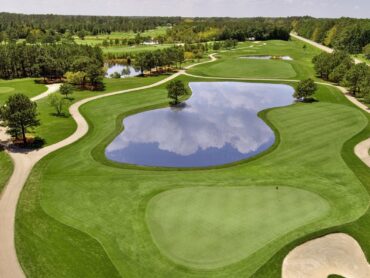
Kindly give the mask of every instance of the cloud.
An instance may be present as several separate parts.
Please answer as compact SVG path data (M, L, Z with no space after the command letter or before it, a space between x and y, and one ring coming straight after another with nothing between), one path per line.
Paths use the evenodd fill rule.
M137 155L143 156L148 155L139 151L141 144L152 144L161 151L170 152L179 156L188 156L211 148L220 150L227 145L231 146L241 154L246 154L257 151L260 147L271 141L274 137L272 130L257 116L258 112L267 108L286 105L292 102L293 88L285 85L238 83L233 82L214 82L210 83L191 83L193 94L186 107L180 110L167 108L150 111L131 116L124 120L125 131L121 134L110 144L106 151L109 158L113 156L123 162L131 162L124 159L127 149L132 155L132 146L137 149Z
M12 1L4 0L0 0L1 7L2 11L30 13L80 14L103 15L143 15L188 16L192 17L197 16L235 16L239 17L270 16L310 15L318 17L339 17L343 16L360 17L369 17L370 1L358 0L299 0L283 0L279 1L273 0L210 0L206 1L202 0L131 0L92 0L88 1L78 0L64 0L62 6L60 1L52 0L16 0ZM326 7L321 9L317 7Z

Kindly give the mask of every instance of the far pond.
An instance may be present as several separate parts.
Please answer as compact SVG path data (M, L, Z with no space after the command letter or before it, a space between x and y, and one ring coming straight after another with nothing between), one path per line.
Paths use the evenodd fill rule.
M116 64L106 64L107 69L106 76L107 78L111 78L111 75L115 73L117 73L122 77L120 78L133 77L140 75L140 70L128 65Z
M181 167L200 167L220 165L246 159L268 149L274 143L275 137L270 127L257 116L258 112L269 108L290 105L293 101L294 89L288 85L233 82L195 82L190 84L192 95L183 107L158 109L141 113L125 118L123 122L125 130L106 148L106 158L117 162L148 166Z
M292 61L293 59L289 56L270 56L264 55L266 56L260 55L262 56L257 55L259 56L243 56L239 58L243 59L258 60L281 60Z

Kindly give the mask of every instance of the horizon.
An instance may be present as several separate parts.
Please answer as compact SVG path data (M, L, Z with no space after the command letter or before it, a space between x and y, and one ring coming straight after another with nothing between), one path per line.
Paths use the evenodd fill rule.
M354 17L348 16L332 17L326 16L328 17L317 17L310 15L300 15L278 16L192 16L170 15L124 15L88 14L80 14L76 13L76 14L71 13L67 14L55 13L28 13L16 12L0 11L0 13L24 15L29 16L35 15L46 16L65 16L98 17L131 17L146 18L144 17L151 18L159 17L168 18L180 18L185 19L189 18L194 19L199 18L204 19L219 18L228 19L226 18L235 19L242 19L265 18L293 18L298 17L300 18L305 17L317 19L338 19L342 18L357 19L363 19L365 20L370 18L364 17Z
M95 16L150 17L178 17L191 18L200 17L204 18L217 17L245 18L256 17L297 17L308 16L316 18L335 18L346 17L367 19L370 15L370 2L359 0L348 1L342 0L282 0L278 1L270 0L247 0L243 1L233 0L210 0L206 2L199 0L180 1L158 0L142 0L140 4L133 0L109 0L105 1L97 0L92 0L87 4L83 1L65 0L62 6L59 1L51 0L43 0L15 1L11 2L0 0L1 6L1 12L27 14L50 15Z

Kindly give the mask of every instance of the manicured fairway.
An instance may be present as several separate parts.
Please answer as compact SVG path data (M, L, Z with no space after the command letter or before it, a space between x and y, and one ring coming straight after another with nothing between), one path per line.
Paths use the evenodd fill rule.
M103 94L115 91L123 90L136 87L144 86L156 82L166 77L162 76L157 77L134 78L118 79L104 79L105 87L104 91L75 91L71 97L72 99L67 102L69 106L65 108L65 116L59 117L55 115L55 111L53 107L51 107L47 98L41 100L37 102L39 111L39 117L42 124L33 130L34 134L44 139L47 146L60 141L72 134L76 128L76 124L68 112L68 107L72 104L82 99L100 94ZM108 111L109 107L107 107Z
M131 32L113 32L110 34L101 35L93 36L86 36L84 40L82 40L77 37L75 38L75 42L79 44L84 44L95 45L100 44L105 40L126 39L130 39L135 38L136 34L137 33ZM167 31L168 27L162 26L164 27L159 27L155 29L149 30L146 31L140 34L143 37L155 37L163 35L165 35Z
M369 120L362 112L348 104L340 92L320 86L317 103L297 104L288 107L275 109L261 114L280 134L278 143L273 151L247 163L242 162L231 167L206 170L170 171L162 169L152 170L124 167L109 163L104 158L104 148L121 130L121 119L123 115L163 105L167 102L165 86L158 88L101 99L84 105L81 110L91 125L88 135L76 143L46 157L35 168L22 194L17 212L16 229L16 242L19 258L28 277L115 277L119 274L124 277L249 277L268 261L276 252L294 240L315 231L355 220L367 210L369 199L363 185L343 160L341 152L344 143L363 130ZM147 204L155 196L165 191L181 188L201 189L205 187L239 187L261 188L265 186L297 188L317 194L330 205L329 214L318 214L318 218L309 225L303 225L309 221L302 216L302 222L293 224L291 231L285 230L285 221L276 221L273 229L262 229L256 225L253 234L266 240L271 230L280 231L283 235L277 237L261 248L250 246L242 248L257 248L253 256L231 260L232 264L220 263L223 267L206 271L184 266L162 254L154 242L146 222ZM224 198L223 203L235 210L232 204L235 200ZM291 213L299 209L299 204L290 206ZM224 238L236 236L225 231ZM202 81L183 77L185 81ZM259 242L252 235L249 240ZM239 215L244 214L241 208Z
M0 147L0 194L8 180L13 170L13 166L12 162L10 158Z
M26 79L4 80L0 80L0 105L4 103L10 95L14 94L15 93L22 93L26 95L31 98L47 90L46 86L44 85L35 83L34 79L28 78L24 78Z
M211 269L225 266L239 261L252 255L271 241L295 229L324 216L329 212L329 205L326 200L315 194L302 190L286 187L254 186L244 187L192 187L167 191L152 198L148 204L147 211L147 221L154 240L162 253L175 262L190 267L205 269Z
M171 44L162 44L158 45L148 45L128 46L116 46L106 47L102 47L103 52L106 53L111 53L115 54L120 53L131 53L148 51L152 51L160 49L168 48L174 46Z
M312 57L320 52L316 49L307 45L305 50L303 47L303 43L298 40L288 41L271 41L256 43L248 42L239 44L237 50L227 51L221 51L219 55L220 60L214 63L201 65L190 70L190 73L198 75L222 77L237 77L260 78L298 79L308 77L314 77L314 72L311 63ZM242 59L239 57L250 56L253 55L265 55L282 56L287 55L293 58L293 61L273 60L256 60Z
M230 58L226 60L221 54L221 60L216 62L210 66L207 70L207 76L214 76L237 77L246 77L261 78L265 77L270 78L293 78L297 75L293 68L289 63L290 62L275 60L253 60L241 59L237 57ZM203 75L202 69L196 69L190 72L195 74L199 74Z

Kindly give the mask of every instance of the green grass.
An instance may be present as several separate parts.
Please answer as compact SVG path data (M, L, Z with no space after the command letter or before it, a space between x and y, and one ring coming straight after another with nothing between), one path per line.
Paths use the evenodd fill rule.
M355 107L335 88L320 85L316 96L319 102L293 105L261 112L260 117L266 121L276 133L277 139L273 147L257 157L227 166L207 169L171 170L161 168L145 169L108 162L104 155L105 146L122 130L122 117L168 104L165 85L157 88L105 98L84 105L81 109L90 126L88 134L77 142L44 158L34 169L21 196L16 217L16 243L19 259L28 277L256 277L280 277L282 260L291 249L307 240L331 232L347 232L357 240L364 249L366 255L370 258L370 244L368 234L370 227L370 215L368 210L370 187L370 174L367 167L353 154L353 146L370 135L370 116ZM278 61L280 69L284 63L294 68L297 79L315 76L310 60L318 50L308 47L304 52L302 43L295 41L287 42L273 41L264 46L250 48L251 43L240 44L237 51L221 52L223 64L236 65L235 60L240 55L288 55L294 58L292 62ZM44 132L47 143L57 141L74 131L73 125L57 135L50 127L63 127L73 123L71 118L56 119L39 102L42 121L50 125ZM211 76L213 63L199 67L201 74ZM261 227L255 212L265 213L266 227ZM135 78L129 86L116 81L116 88L127 86L137 87L141 79ZM287 202L279 202L268 194L270 188ZM242 77L256 77L250 68L245 70ZM205 80L187 77L180 77L185 82ZM266 64L264 78L270 73L270 64ZM228 71L216 72L220 77Z
M122 40L123 39L130 39L135 38L136 34L137 33L131 32L112 32L111 34L92 36L86 36L84 40L79 39L81 38L75 37L75 42L79 44L84 44L95 45L100 44L105 40L118 39ZM145 32L141 33L142 38L143 37L155 37L163 35L165 35L169 27L163 26L155 29L145 31Z
M31 98L47 90L46 86L42 84L39 84L35 83L34 79L28 78L24 79L4 80L0 80L0 105L4 103L8 98L10 96L15 93L22 93L26 95Z
M10 158L4 151L0 146L0 174L1 172L0 179L0 195L7 182L11 175L13 171L13 164Z
M54 108L49 103L47 98L41 100L37 102L38 105L39 117L41 125L33 129L32 132L35 136L38 136L44 139L46 145L50 145L60 141L72 134L76 128L76 124L72 117L68 114L68 107L79 100L101 94L143 86L154 83L164 78L164 75L155 77L116 79L104 78L105 87L104 91L75 91L71 96L71 100L69 100L64 112L64 116L56 116Z
M237 49L232 51L221 51L218 56L220 59L214 63L201 65L190 70L190 73L204 76L250 78L267 78L290 79L301 79L309 77L313 78L315 74L311 63L312 57L319 53L319 50L307 45L306 51L303 48L303 43L296 40L286 42L284 41L270 41L258 43L248 42L240 43ZM289 56L293 58L293 61L273 60L256 60L242 59L239 57L258 55Z
M168 171L163 169L153 170L142 170L138 168L123 168L105 164L103 148L115 134L119 133L122 127L118 117L152 107L164 105L167 101L165 87L158 88L101 99L85 105L81 108L91 127L86 137L74 144L56 152L41 161L34 170L22 194L17 212L16 227L16 244L20 260L28 277L107 277L102 271L110 272L111 277L116 277L115 268L122 277L248 277L257 271L277 252L286 245L315 231L353 221L362 215L367 209L369 198L362 184L346 164L341 155L342 145L369 124L366 116L356 108L341 103L344 97L337 91L321 86L317 96L320 102L308 104L295 104L288 107L271 110L260 115L280 134L276 146L264 155L247 163L242 162L230 167L206 170ZM161 254L153 240L145 219L147 203L157 194L176 188L198 189L208 187L216 189L236 186L244 188L274 186L311 191L327 201L330 207L329 213L322 215L309 225L304 221L288 231L284 230L285 221L278 221L276 230L283 231L250 256L238 257L239 261L216 269L200 270L183 266ZM271 229L257 229L253 232L266 239ZM299 198L291 204L292 212L303 205ZM235 217L243 217L246 211L240 210ZM223 201L232 207L234 199ZM250 248L242 240L240 248ZM183 77L185 81L200 81ZM224 233L223 241L231 234ZM199 241L200 247L206 242Z
M172 46L172 44L148 45L121 46L116 46L102 47L102 46L103 40L127 39L131 39L136 37L136 33L132 32L114 32L109 35L86 36L84 40L82 40L75 36L75 42L78 44L97 45L101 46L103 50L104 53L115 53L113 54L122 53L132 53L144 51L150 51L158 49L162 49L167 48ZM158 28L141 33L141 37L155 37L165 35L169 27L163 26Z
M297 228L321 218L329 212L330 207L327 201L319 196L310 192L290 187L272 187L268 186L258 187L242 187L193 187L170 190L157 195L150 200L147 209L147 222L155 243L157 244L160 251L170 259L182 265L195 268L208 269L223 267L241 260L252 255L271 241Z
M160 49L168 48L174 46L171 44L160 44L158 45L145 45L125 46L116 46L102 47L103 52L106 53L111 53L115 54L120 53L134 53L148 51L152 51Z

